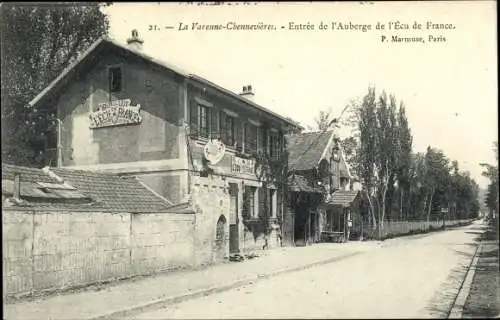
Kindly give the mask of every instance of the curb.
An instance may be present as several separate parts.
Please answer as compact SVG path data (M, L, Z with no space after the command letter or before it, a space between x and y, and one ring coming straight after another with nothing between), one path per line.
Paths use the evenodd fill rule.
M111 312L104 315L89 318L89 320L106 320L127 317L163 308L169 305L174 304L193 299L229 290L246 285L251 284L258 280L270 278L279 275L304 270L313 267L331 263L351 257L363 253L361 252L356 252L329 259L318 261L297 267L280 269L271 273L256 275L239 280L226 284L198 290L176 296L162 298L138 305Z
M465 304L470 292L476 268L482 248L482 243L480 243L475 252L473 259L472 259L465 277L460 287L459 291L451 309L447 318L452 319L458 319L462 318L462 315Z

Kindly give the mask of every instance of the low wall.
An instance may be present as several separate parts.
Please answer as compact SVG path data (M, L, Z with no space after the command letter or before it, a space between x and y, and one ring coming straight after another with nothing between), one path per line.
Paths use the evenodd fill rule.
M2 211L3 235L3 296L22 296L44 291L51 291L152 273L161 270L191 265L194 257L194 215L166 213L148 214L115 213L103 212L77 212L12 210L10 208Z
M415 233L420 233L435 229L439 229L443 227L443 220L433 220L428 222L426 221L388 221L384 223L381 235L383 239L400 235ZM373 227L369 225L364 227L363 232L364 239L378 239L379 235L378 230L371 228ZM445 220L445 226L448 227L463 225L471 222L471 219L466 219L462 220ZM359 225L351 230L358 233L361 233L361 229Z

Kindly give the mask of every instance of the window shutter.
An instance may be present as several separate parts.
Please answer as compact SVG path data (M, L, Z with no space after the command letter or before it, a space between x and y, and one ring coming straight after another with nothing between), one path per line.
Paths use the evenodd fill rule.
M224 144L227 144L226 133L226 114L222 111L220 111L219 116L220 114L220 118L219 120L220 124L219 129L220 133L220 137Z
M267 142L268 138L267 133L265 128L261 127L259 129L259 137L260 139L259 144L259 148L262 153L268 153L267 147L268 143Z
M263 188L259 188L258 194L259 212L259 216L263 218L266 216L266 195L267 189Z
M238 152L242 152L243 148L243 129L244 123L238 119L235 119L234 121L235 129L236 133L235 131L236 137L235 136L236 145L236 149Z
M197 116L198 107L197 103L193 100L191 98L190 103L190 132L191 136L197 136L197 124L198 114Z
M210 136L212 139L216 138L220 138L219 129L217 121L217 113L215 109L210 109L210 121L209 128Z

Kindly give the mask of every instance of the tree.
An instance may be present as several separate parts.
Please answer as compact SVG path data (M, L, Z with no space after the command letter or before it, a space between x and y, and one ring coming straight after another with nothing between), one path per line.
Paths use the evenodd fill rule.
M424 179L425 193L425 202L424 200L427 223L429 222L433 206L433 202L435 194L440 194L446 192L448 188L450 180L450 170L449 161L442 151L428 146L425 156L425 164L426 170Z
M493 165L485 163L479 164L484 168L482 175L486 177L490 180L485 201L488 208L489 208L490 212L496 223L498 223L499 194L499 190L498 186L499 182L498 165ZM493 143L493 148L497 162L498 160L498 141Z
M375 88L370 87L367 94L363 99L358 111L358 123L359 141L360 141L357 154L358 164L356 168L362 184L362 191L365 195L369 205L369 209L373 229L377 226L375 215L373 201L372 202L376 189L376 173L375 171L377 147L377 138L375 130L377 127L376 104Z
M413 138L406 114L404 105L401 101L398 113L398 128L397 132L399 143L399 152L396 173L400 196L399 207L399 213L401 221L403 216L407 216L407 212L404 211L404 197L410 197L410 183L412 152L412 148ZM408 210L408 205L405 209Z
M353 135L342 140L341 141L341 145L345 155L346 159L345 159L350 168L351 168L355 167L356 163L356 151L358 144L357 140Z
M50 120L56 110L50 108L45 110L32 110L25 107L28 102L45 87L84 50L101 36L107 34L109 25L107 18L100 10L101 3L79 3L44 5L25 3L3 4L1 8L2 44L2 159L7 162L31 166L38 166L44 164L47 145L54 137L54 126Z
M316 125L318 130L323 131L327 130L329 128L331 119L330 119L332 112L332 110L330 109L328 110L321 110L317 118L315 118Z

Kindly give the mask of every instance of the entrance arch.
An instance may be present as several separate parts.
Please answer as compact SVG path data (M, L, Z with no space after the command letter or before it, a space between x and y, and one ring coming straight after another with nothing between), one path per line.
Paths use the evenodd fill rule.
M216 226L215 248L216 258L218 260L222 260L226 255L226 239L227 221L224 215L221 215L218 220Z

